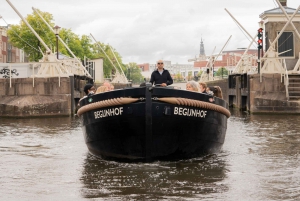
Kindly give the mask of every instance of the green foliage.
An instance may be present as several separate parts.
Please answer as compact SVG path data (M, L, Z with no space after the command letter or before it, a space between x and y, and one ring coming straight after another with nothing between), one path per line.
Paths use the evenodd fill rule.
M104 62L103 64L104 72L104 77L110 77L116 71L115 67L120 71L118 63L124 71L126 68L122 61L121 57L118 52L107 44L103 44L99 42L99 44L93 44L89 36L85 35L79 36L72 32L71 29L66 29L62 28L59 33L60 37L73 53L74 55L82 60L86 57L90 59L103 58ZM11 25L8 31L8 35L10 43L14 46L25 51L29 57L29 61L37 61L43 57L41 51L45 54L46 49L34 34L22 20L19 25ZM27 21L52 52L56 51L56 37L54 33L48 27L38 15L38 14L34 12L30 15L27 15L26 19ZM51 27L55 26L54 20L52 14L45 12L37 10L41 15ZM67 49L61 42L58 42L58 50L63 54L72 57L71 53ZM105 55L99 46L100 44L106 54ZM106 55L107 55L113 63L113 65L109 60ZM115 60L114 54L117 58ZM39 47L41 50L40 52Z
M200 81L199 80L203 72L201 69L197 74L197 75L194 76L194 80L196 81Z
M142 76L140 67L135 63L129 63L128 65L127 63L127 68L124 73L125 73L125 74L127 78L127 79L132 81L132 83L139 84L143 82L143 76Z
M177 73L174 77L174 81L176 82L181 81L183 81L183 77L181 73Z
M43 56L39 50L39 46L44 53L46 49L23 21L21 21L19 25L11 25L7 32L8 34L9 40L12 45L20 49L23 49L29 56L30 61L37 61ZM32 15L28 15L26 18L27 21L36 32L43 40L47 44L51 45L55 44L55 35L51 32L47 26L38 15L34 12ZM43 17L50 25L50 26L54 26L53 17L50 13L44 12L38 11Z
M224 77L224 75L228 75L228 70L226 68L222 67L223 68L219 68L215 73L215 76L222 76L222 72Z
M192 72L188 72L188 76L187 77L188 81L192 80L193 78Z
M197 75L197 77L201 77L201 76L203 72L204 71L200 70Z
M115 73L116 69L120 72L121 70L119 66L119 64L124 72L126 68L126 67L122 62L121 56L120 56L118 52L108 44L107 45L99 42L98 43L93 45L93 51L96 58L103 58L104 74L105 77L111 77L111 75Z

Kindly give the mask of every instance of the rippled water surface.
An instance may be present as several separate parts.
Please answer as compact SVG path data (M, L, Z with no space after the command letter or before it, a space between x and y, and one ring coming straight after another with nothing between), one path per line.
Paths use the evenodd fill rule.
M172 162L136 163L121 163L101 160L94 157L89 154L82 135L79 119L66 117L62 118L16 119L0 119L0 200L155 200L275 200L300 200L300 134L300 116L290 115L249 115L240 112L232 111L232 116L228 120L227 136L222 150L219 154L188 160Z

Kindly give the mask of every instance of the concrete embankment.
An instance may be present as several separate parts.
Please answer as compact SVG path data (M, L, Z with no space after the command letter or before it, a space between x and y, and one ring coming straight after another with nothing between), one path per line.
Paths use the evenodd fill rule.
M4 79L0 79L0 117L31 117L54 116L66 116L73 115L76 111L76 107L79 99L85 95L83 91L86 81L79 77L69 77L35 78L20 78ZM117 83L113 85L117 89L131 86L131 84L124 84ZM97 87L103 84L99 83L94 85Z
M79 98L84 96L83 88L86 81L69 77L62 78L22 78L6 79L0 79L0 117L12 117L55 116L68 116L74 114L76 107L76 102ZM236 75L230 75L228 79L224 79L206 82L208 86L220 86L223 93L223 99L228 102L229 106L248 111L252 113L289 113L300 114L300 99L288 100L286 96L286 89L280 74L263 74L261 80L258 74L246 75L248 74L238 74ZM174 83L173 86L177 86L184 90L186 87L186 83ZM127 87L115 84L115 89ZM293 83L290 80L290 85Z
M248 74L249 86L247 87L249 104L248 103L247 109L252 113L283 113L296 114L300 114L300 104L299 97L292 97L288 95L293 89L286 88L284 83L284 79L281 74L275 73L277 74L262 74L261 81L259 74L249 75ZM291 79L289 82L289 86L292 86L293 82Z
M284 79L278 72L273 74L262 74L260 78L260 74L234 74L230 75L228 79L219 80L208 82L206 83L210 86L213 85L217 85L222 88L223 94L224 99L228 102L230 107L232 107L243 110L247 110L251 113L279 113L300 114L300 96L292 98L292 96L287 96L287 91L292 94L296 87L289 87L292 89L287 89L284 83ZM290 78L289 86L293 86L293 82Z
M67 77L63 78L23 78L7 79L0 79L0 117L7 117L48 116L52 116L71 115L74 102L71 99L72 95L71 91L72 87L72 79Z

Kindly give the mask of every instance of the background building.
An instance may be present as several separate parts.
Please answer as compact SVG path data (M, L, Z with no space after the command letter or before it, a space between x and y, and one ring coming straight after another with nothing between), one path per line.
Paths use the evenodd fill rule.
M215 71L216 71L220 68L225 67L231 74L237 63L238 63L245 51L245 49L238 49L236 50L231 50L223 51L221 56L215 61L213 66L214 70ZM254 68L258 67L257 66L257 49L249 49L247 52L247 58ZM208 64L208 58L207 60L195 61L194 64L195 69L197 67L201 69L199 70L205 71Z
M278 57L284 58L287 66L287 70L292 70L296 64L299 59L300 49L299 41L299 37L296 32L300 33L300 11L294 16L292 21L294 25L297 30L296 31L291 24L287 25L287 26L275 45L274 47L275 51L279 53ZM285 25L287 21L287 19L283 14L282 10L278 7L273 9L265 11L259 16L264 24L264 46L263 48L266 52L270 46L270 40L272 43ZM296 11L296 9L288 7L286 0L280 0L281 3L284 7L285 11L289 17Z
M24 51L17 48L13 46L9 43L9 39L7 33L8 26L0 26L0 63L16 63L27 62L28 60L26 56L25 55Z

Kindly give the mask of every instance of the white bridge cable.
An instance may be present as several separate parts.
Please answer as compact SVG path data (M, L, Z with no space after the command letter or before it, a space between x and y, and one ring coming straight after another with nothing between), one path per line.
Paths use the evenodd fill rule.
M298 6L298 7L289 19L285 24L280 32L277 36L269 46L268 50L265 52L263 58L262 56L262 60L264 58L266 58L266 56L269 52L272 49L269 47L274 47L275 44L278 40L286 28L291 22L292 20L298 12L300 8L300 6Z
M115 59L116 60L119 67L124 77L125 78L126 78L126 82L128 82L127 77L125 75L121 66L119 63L119 62L115 54L110 45L109 46L109 47Z
M6 0L7 2L19 16L28 27L32 32L38 39L42 44L47 51L50 52L51 52L51 51L47 45L45 43L39 36L27 21L14 6L9 0Z
M43 28L38 20L37 21L38 25L40 26L46 37L51 44L53 48L54 47L56 46L52 43L52 42L48 36L46 32Z
M225 10L231 17L239 26L239 27L243 29L246 34L247 32L247 34L251 39L252 37L252 41L253 39L254 41L257 45L257 41L255 41L255 38L253 38L245 28L239 23L237 19L235 19L235 18L225 7ZM251 42L250 40L249 42Z
M221 50L217 56L213 61L213 65L215 62L222 53L225 47L226 47L232 36L231 34L230 36Z
M277 8L277 4L276 4L275 0L273 0L274 6L275 4L274 8Z
M276 0L277 3L285 16L287 20L289 20L289 16L287 14L285 10L281 4L278 0ZM297 29L293 23L292 20L289 24L292 26L298 37L300 40L300 35Z
M30 47L34 50L38 52L41 52L39 50L31 45L26 41L22 38L21 38L19 34L17 33L12 29L11 29L15 35L28 45ZM2 17L2 19L7 25L8 27L8 24L2 16L0 16L1 19Z
M74 54L65 43L60 37L58 34L58 38L60 41L65 47L77 62L83 70L85 72L86 76L91 77L90 73L88 72L81 62ZM53 29L49 24L33 6L32 8L38 15L48 27L55 35L55 33Z
M237 25L239 29L240 29L243 34L251 44L251 46L252 46L256 49L257 48L253 43L254 40L250 41L252 40L250 39L249 38L238 24L237 22L233 20ZM256 33L254 37L256 37L257 34Z
M103 49L100 44L94 37L90 32L91 37L93 38L95 42L99 47L101 50L105 55L108 59L115 69L117 72L118 70L112 61ZM127 82L128 82L126 77L123 72L123 76L124 75Z

